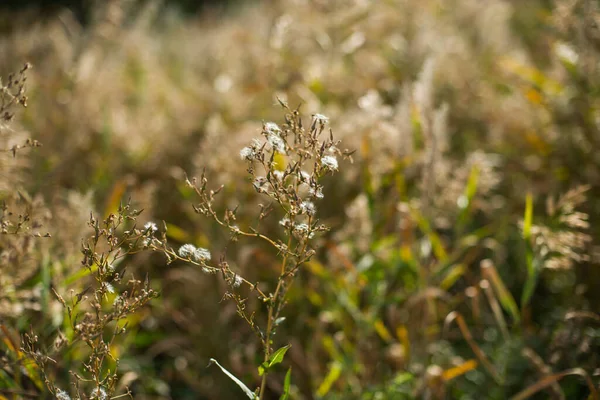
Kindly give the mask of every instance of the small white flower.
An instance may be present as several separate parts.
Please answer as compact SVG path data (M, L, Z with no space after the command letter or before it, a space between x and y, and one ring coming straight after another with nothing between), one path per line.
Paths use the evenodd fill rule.
M303 201L300 205L300 209L303 214L306 214L311 216L315 215L316 211L316 207L313 202L309 201Z
M178 253L180 257L185 258L191 258L194 254L196 250L196 247L190 244L184 244L179 248Z
M252 161L255 157L255 150L251 147L245 147L240 150L240 156L242 160Z
M275 123L273 122L266 122L264 125L264 130L269 133L276 133L281 132L281 130L279 126Z
M99 387L95 387L97 388L93 389L90 395L91 398L94 399L100 400L104 400L108 399L108 396L104 388Z
M562 59L572 64L577 64L579 59L579 55L572 47L565 43L558 43L555 47L555 51L558 56Z
M202 262L210 261L211 259L211 255L210 251L204 248L197 248L194 252L194 257L197 261Z
M331 171L336 171L338 168L338 164L337 159L333 156L325 156L321 158L321 162L323 166Z
M103 282L102 284L106 291L108 291L110 293L115 293L115 289L113 285L107 282Z
M284 141L278 134L274 133L269 133L267 140L272 147L275 151L282 154L286 154L285 143Z
M329 118L324 115L318 113L313 115L313 121L319 122L321 123L325 123L329 121Z
M232 286L235 288L239 287L242 283L243 282L243 278L240 276L236 274L234 279L232 283Z
M151 232L152 233L156 232L158 229L157 225L153 222L148 222L144 225L144 229Z
M71 400L71 398L69 394L65 391L61 389L56 389L55 395L56 399L57 400Z

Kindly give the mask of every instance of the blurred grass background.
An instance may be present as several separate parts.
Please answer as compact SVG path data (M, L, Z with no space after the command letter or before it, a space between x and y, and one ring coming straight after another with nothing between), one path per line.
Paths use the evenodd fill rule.
M600 13L597 1L419 0L288 0L264 2L146 2L120 1L40 4L42 9L23 8L28 2L4 2L0 8L0 77L28 62L34 66L28 77L29 106L1 136L6 148L28 136L40 141L44 146L23 156L2 158L1 187L5 203L14 189L29 193L53 239L33 243L2 243L2 269L19 268L19 274L4 273L0 282L0 322L15 337L33 327L48 348L66 322L49 288L62 293L83 287L79 248L90 210L106 216L128 197L146 220L166 221L173 246L191 242L223 255L249 280L268 283L276 279L277 258L260 244L244 240L231 244L227 234L192 212L193 195L183 180L205 169L212 182L223 183L228 207L239 205L240 226L255 219L257 196L247 178L238 151L260 132L261 121L283 122L276 96L301 105L304 114L324 113L344 147L357 149L353 162L340 165L340 174L326 182L325 197L319 205L320 216L333 230L320 240L317 256L302 272L290 291L286 322L278 330L278 345L293 344L285 360L293 371L293 399L508 398L546 379L549 385L531 398L584 399L600 381L600 278L599 261L600 173ZM206 363L213 356L252 388L258 384L259 347L249 328L236 316L234 304L221 300L227 286L216 276L207 276L188 265L166 265L163 257L143 252L124 261L129 271L148 276L162 296L129 321L130 336L112 350L120 359L121 387L129 386L135 398L210 399L240 398L239 389ZM61 353L52 378L68 387L69 369L76 368L83 355L75 349ZM269 382L270 398L279 398L285 368ZM18 384L7 374L0 375L0 389L12 389ZM282 235L275 220L263 227L276 238ZM23 260L12 257L11 245L28 250ZM261 316L261 304L251 296L247 305ZM574 372L559 381L552 373Z

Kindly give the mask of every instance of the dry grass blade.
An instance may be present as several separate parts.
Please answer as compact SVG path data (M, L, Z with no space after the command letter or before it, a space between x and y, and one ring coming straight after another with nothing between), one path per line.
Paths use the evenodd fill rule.
M507 312L511 314L513 321L518 322L520 319L519 311L515 301L509 290L507 289L500 276L494 264L491 260L487 259L481 262L481 269L484 277L490 281L499 298L500 302Z
M485 294L488 301L492 310L494 317L501 331L504 338L508 340L509 334L506 322L500 306L498 301L494 295L491 288L488 280L485 279L480 282L480 287Z
M575 311L571 312L568 312L565 316L565 320L580 319L592 320L596 322L600 323L600 315L597 314L592 312L584 311Z
M525 348L522 352L523 356L527 358L531 363L539 372L542 377L550 375L552 371L550 367L544 363L543 359L534 351L530 348ZM556 381L548 387L552 393L553 399L557 399L562 400L566 398L560 386Z
M530 386L510 399L513 400L523 400L528 398L534 394L563 378L570 375L578 375L584 377L590 391L590 398L594 400L598 400L598 393L586 371L580 368L575 368L544 377L534 384Z
M457 312L451 312L446 318L444 324L444 332L446 332L452 322L456 320L456 322L463 336L480 362L497 383L502 384L503 380L499 375L495 368L488 359L484 352L481 349L474 340L472 335L462 315Z

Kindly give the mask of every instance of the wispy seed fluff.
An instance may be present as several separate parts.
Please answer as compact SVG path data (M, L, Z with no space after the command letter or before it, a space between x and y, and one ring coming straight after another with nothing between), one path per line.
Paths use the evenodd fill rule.
M107 282L103 282L102 285L105 289L107 292L111 293L115 293L115 290L113 285Z
M191 258L194 254L196 250L195 246L194 246L190 244L184 244L179 248L178 253L180 257L185 258Z
M249 147L245 147L240 150L240 157L242 160L251 161L255 158L255 152L253 148Z
M157 225L153 222L148 222L144 225L144 229L151 232L152 233L156 232L158 229Z
M194 253L194 257L197 261L201 262L210 261L211 259L211 255L210 251L204 248L197 248Z
M69 394L65 391L61 389L56 389L55 395L56 399L57 400L71 400L71 398Z
M286 154L285 143L283 139L276 133L269 133L267 139L267 140L272 147L275 151L282 154Z
M323 123L325 123L329 121L329 118L324 115L320 114L317 113L312 116L313 117L313 121Z
M300 205L300 209L303 214L306 214L312 216L316 214L316 207L313 202L309 201L303 201Z
M193 260L197 262L205 262L211 260L211 255L210 251L204 248L197 248L190 244L185 244L179 248L178 253L180 257L189 259Z
M243 282L243 278L240 276L236 274L234 279L232 283L232 285L234 288L238 288L242 283Z
M104 400L108 399L108 396L104 388L99 387L95 387L97 388L93 389L90 395L91 399Z
M321 158L321 160L322 166L331 171L337 171L338 169L338 163L336 158L328 155Z
M276 123L272 122L266 122L264 125L264 131L268 133L277 133L281 132L281 130L279 126Z
M276 123L272 122L265 122L262 131L266 133L267 141L273 150L277 152L282 154L286 154L285 142L280 135L282 131L280 127Z
M322 191L322 187L320 186L315 187L317 188L311 187L310 186L309 193L310 195L315 197L321 199L325 196L324 195Z

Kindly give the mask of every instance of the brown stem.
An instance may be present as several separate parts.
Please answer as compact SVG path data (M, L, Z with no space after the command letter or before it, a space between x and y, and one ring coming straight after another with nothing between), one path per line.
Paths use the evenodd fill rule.
M273 326L273 313L277 299L283 283L285 274L285 270L288 258L288 252L286 252L282 262L280 274L275 292L270 299L268 310L268 318L264 344L265 354L264 362L267 362L271 354L270 338ZM265 370L262 377L261 385L259 395L259 399L262 399L265 391L268 372ZM291 233L286 247L289 249L291 245L292 238Z

